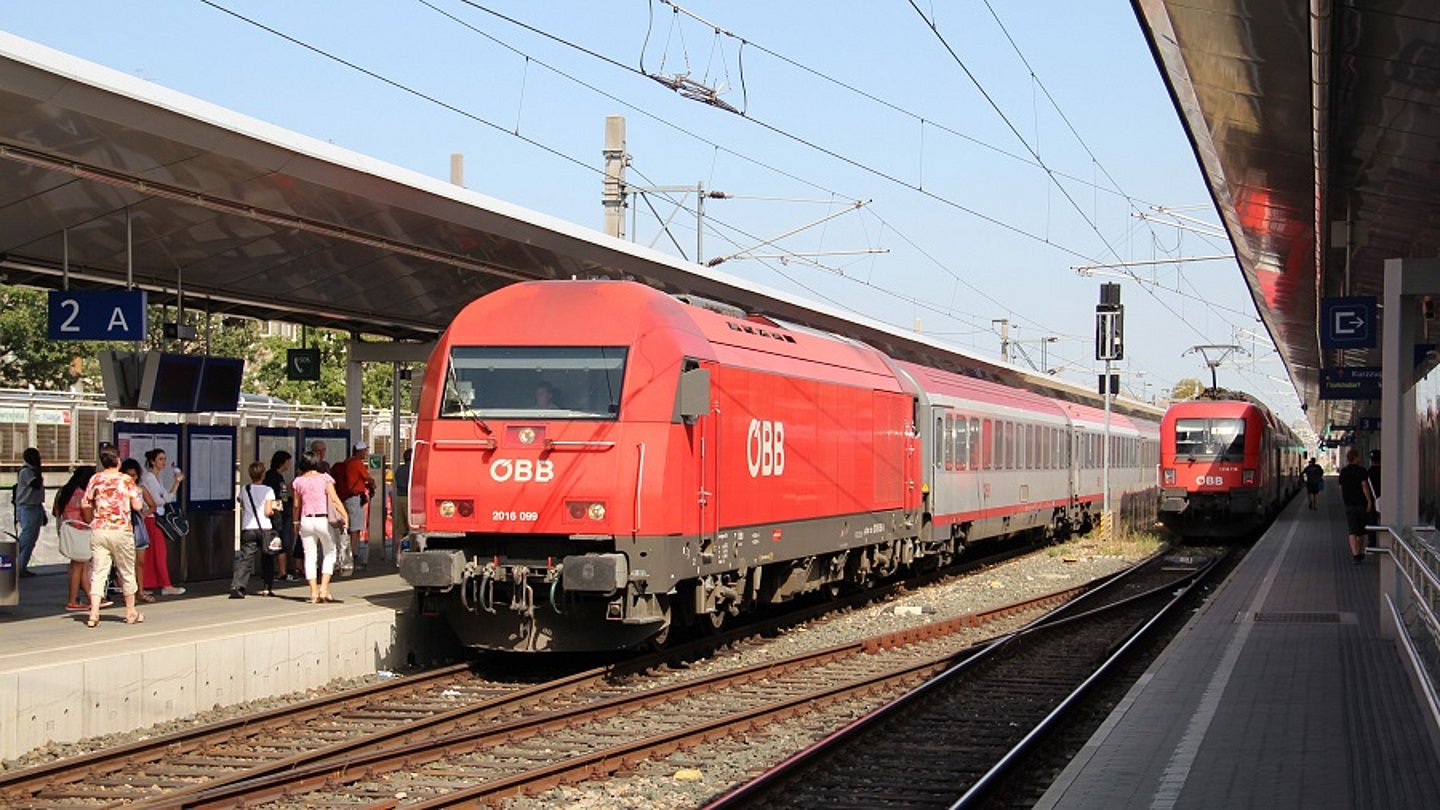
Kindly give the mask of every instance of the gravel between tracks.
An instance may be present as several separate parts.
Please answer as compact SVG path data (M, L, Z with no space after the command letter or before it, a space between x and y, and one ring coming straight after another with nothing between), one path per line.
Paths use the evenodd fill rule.
M1126 568L1138 558L1087 554L1084 544L1037 551L948 582L901 594L890 600L792 630L762 646L696 664L686 671L656 675L650 680L656 687L721 668L732 669L964 615L1049 593ZM849 701L768 726L763 730L644 763L632 774L556 788L539 796L510 799L502 805L509 810L595 810L602 808L686 808L698 806L899 695L898 691L888 695L875 695L861 702ZM1034 617L1016 616L973 630L962 631L977 641L1023 624Z

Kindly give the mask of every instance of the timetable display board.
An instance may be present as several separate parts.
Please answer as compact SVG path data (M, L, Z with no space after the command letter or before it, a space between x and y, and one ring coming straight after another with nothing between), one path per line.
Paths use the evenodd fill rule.
M169 424L116 423L113 429L113 442L117 447L120 459L135 458L145 470L145 454L152 449L158 448L164 451L167 458L167 466L156 475L167 492L173 485L177 468L182 470L181 440L183 425Z
M275 452L284 451L291 454L291 465L283 474L286 484L292 483L296 470L296 460L298 459L300 447L298 431L285 428L269 428L261 427L256 429L256 460L263 462L268 468Z
M186 483L189 509L196 511L233 509L236 490L236 428L226 426L189 426L186 435L187 458Z

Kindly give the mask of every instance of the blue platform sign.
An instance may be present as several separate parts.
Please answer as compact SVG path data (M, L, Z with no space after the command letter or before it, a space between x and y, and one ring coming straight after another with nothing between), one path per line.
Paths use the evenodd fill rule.
M1377 346L1379 335L1376 298L1371 296L1323 298L1321 304L1321 349L1340 349L1373 348Z
M48 305L48 338L52 340L89 340L142 341L146 336L146 293L142 291L50 291Z
M1381 400L1381 382L1382 376L1380 367L1343 367L1323 369L1320 381L1320 400Z

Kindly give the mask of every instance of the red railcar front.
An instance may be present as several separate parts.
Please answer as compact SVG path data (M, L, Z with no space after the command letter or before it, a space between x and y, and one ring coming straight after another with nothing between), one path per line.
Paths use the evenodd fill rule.
M1271 459L1275 441L1267 411L1252 402L1233 400L1202 400L1177 403L1168 408L1161 425L1160 520L1181 536L1223 538L1241 536L1257 527L1278 504L1273 485L1277 470Z

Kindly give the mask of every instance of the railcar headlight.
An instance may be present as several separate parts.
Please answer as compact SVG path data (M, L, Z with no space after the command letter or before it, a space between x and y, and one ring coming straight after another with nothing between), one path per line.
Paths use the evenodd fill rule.
M589 505L587 512L588 516L593 520L599 521L604 519L606 514L606 508L604 503L600 502L594 502Z

